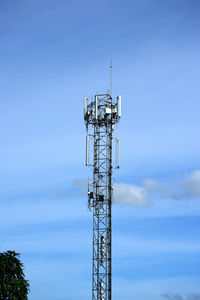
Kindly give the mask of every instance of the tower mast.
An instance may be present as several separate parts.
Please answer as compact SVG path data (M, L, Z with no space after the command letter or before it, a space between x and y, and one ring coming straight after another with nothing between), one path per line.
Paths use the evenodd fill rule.
M88 208L93 211L93 261L92 284L92 300L112 300L112 257L111 253L112 237L112 172L113 168L112 161L112 150L113 136L112 136L115 124L119 122L121 115L121 96L119 96L114 100L110 91L106 94L96 94L89 103L88 98L84 98L84 118L86 126L87 135L86 136L86 166L91 166L93 169L93 179L88 181ZM115 153L115 167L119 168L118 153ZM116 140L117 145L116 149L118 149L119 141L117 138Z

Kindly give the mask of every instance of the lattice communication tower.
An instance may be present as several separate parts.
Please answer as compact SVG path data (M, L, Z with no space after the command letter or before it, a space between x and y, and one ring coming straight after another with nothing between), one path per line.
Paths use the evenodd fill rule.
M112 92L107 92L109 93L95 95L89 102L87 98L84 98L84 118L86 126L87 135L86 136L86 166L91 166L93 170L93 178L88 180L88 208L93 211L93 261L92 284L92 300L111 300L112 296L112 258L111 254L112 230L111 222L112 210L112 194L113 190L112 185L112 172L114 168L119 168L119 140L115 138L115 163L113 168L112 162L112 152L113 136L112 136L115 124L119 122L121 115L121 96L119 96L115 99L112 98Z

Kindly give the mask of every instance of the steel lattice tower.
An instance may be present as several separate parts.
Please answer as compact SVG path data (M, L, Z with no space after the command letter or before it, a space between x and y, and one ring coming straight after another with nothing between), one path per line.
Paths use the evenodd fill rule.
M93 262L92 285L92 300L111 300L112 282L111 278L112 272L112 258L111 253L112 231L111 221L112 211L112 172L113 168L112 163L112 152L113 136L112 136L115 125L119 120L121 116L121 96L118 96L114 101L110 93L106 94L99 94L94 96L88 104L88 98L84 98L84 118L86 125L87 134L86 139L86 165L93 167L93 179L88 181L88 206L90 210L93 210ZM119 139L116 139L115 167L119 168ZM90 157L92 158L90 163Z

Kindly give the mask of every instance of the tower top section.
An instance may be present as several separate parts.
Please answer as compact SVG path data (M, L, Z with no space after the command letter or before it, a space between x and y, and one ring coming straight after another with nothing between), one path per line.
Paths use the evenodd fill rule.
M121 97L120 95L115 98L117 99L113 99L110 94L96 94L89 102L88 98L84 97L84 118L87 129L89 125L97 126L101 127L106 126L109 124L112 125L112 130L114 130L114 125L119 122L119 121L121 117Z

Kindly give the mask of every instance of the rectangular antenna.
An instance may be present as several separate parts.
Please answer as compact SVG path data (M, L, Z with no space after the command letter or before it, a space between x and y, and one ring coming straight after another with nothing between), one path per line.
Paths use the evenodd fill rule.
M84 116L85 116L87 109L87 100L88 100L85 96L84 99Z
M98 111L98 97L99 96L95 95L95 118L97 121Z
M89 150L90 139L90 135L87 135L86 138L86 166L89 166L89 154L90 148Z
M118 116L120 119L121 115L121 95L119 95L118 97L117 95L118 107Z

